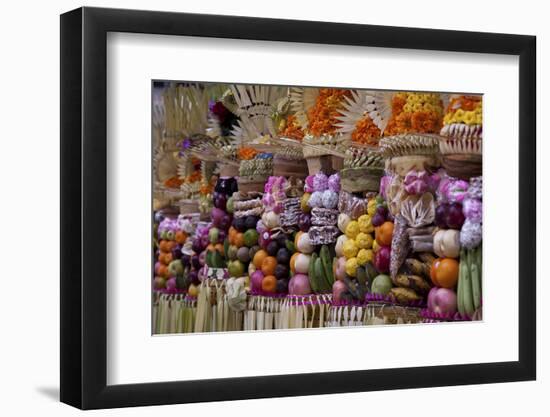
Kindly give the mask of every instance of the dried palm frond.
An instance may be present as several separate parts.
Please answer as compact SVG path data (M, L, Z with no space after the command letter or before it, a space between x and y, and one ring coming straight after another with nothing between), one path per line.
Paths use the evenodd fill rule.
M238 125L232 129L232 135L238 142L243 144L251 142L266 136L276 136L276 131L272 117L273 110L277 101L286 94L285 88L277 86L253 85L233 85L230 87L236 104L235 114L239 117Z
M307 130L309 123L307 114L309 109L314 106L319 92L319 88L299 87L291 87L290 92L290 106L292 111L295 115L298 122L303 130Z
M368 116L383 134L383 132L391 116L391 102L392 92L360 90L351 90L351 97L345 97L343 104L344 109L340 110L341 115L336 118L341 121L338 124L338 131L343 134L345 138L351 138L352 134L355 130L358 122L368 115Z

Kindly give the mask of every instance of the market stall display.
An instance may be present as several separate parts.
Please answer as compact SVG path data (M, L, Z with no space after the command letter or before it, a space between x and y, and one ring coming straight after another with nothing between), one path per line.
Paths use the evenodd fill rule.
M476 320L482 319L482 97L450 94L240 85L212 85L169 83L163 87L164 108L157 109L153 132L156 150L153 162L157 180L154 190L155 226L153 288L153 333L177 333L304 328ZM173 188L174 193L167 198L167 188Z

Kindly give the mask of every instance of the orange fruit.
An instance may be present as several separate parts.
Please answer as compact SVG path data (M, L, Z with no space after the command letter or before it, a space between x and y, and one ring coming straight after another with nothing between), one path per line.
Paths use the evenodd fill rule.
M271 275L266 275L262 280L261 286L263 291L271 293L275 293L276 291L277 280L276 280L275 276Z
M228 239L230 244L234 245L234 240L236 233L237 235L237 230L232 226L231 226L228 231Z
M262 249L259 249L255 254L252 261L254 266L257 268L255 269L261 269L263 261L268 255L266 251Z
M300 254L299 252L295 252L291 257L289 262L290 268L290 269L294 274L295 272L295 265L296 259Z
M276 258L271 256L267 256L262 262L261 267L262 272L264 276L273 275L275 271L277 264Z
M169 241L165 240L161 240L159 244L159 248L161 252L168 252L170 251L169 246Z
M458 280L459 270L459 263L456 259L450 258L440 258L433 263L430 273L431 278L435 285L445 288L452 288L456 286Z
M161 265L160 265L158 269L158 275L162 277L167 278L169 275L169 273L167 265L163 265L165 264Z
M224 251L224 247L222 243L219 243L215 245L215 250L216 250L223 256L225 256Z
M439 258L432 262L432 264L430 270L430 277L435 286L439 286L438 282L437 284L437 280L436 273L437 267L441 259Z
M238 231L234 237L234 245L240 248L240 247L244 246L244 234Z
M187 234L185 232L181 231L177 231L175 235L175 241L179 244L184 244L187 238Z
M390 246L391 244L394 226L393 222L387 221L380 226L375 228L375 238L378 244L382 246Z
M216 250L215 245L211 243L206 247L207 252L208 251L212 251L212 252Z

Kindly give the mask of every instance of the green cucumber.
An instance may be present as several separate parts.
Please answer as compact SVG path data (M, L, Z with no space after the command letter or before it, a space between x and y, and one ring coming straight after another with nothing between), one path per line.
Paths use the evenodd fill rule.
M212 252L209 250L207 250L205 258L205 262L208 267L213 267L212 258Z
M308 277L310 281L310 284L312 288L315 292L320 292L321 289L318 284L318 280L315 273L315 261L317 257L317 255L315 252L311 254L310 260L308 268ZM312 286L311 282L315 282L314 286L313 284Z
M322 265L324 270L324 275L327 280L328 284L332 287L334 281L334 277L332 267L332 263L331 259L333 258L330 253L329 249L327 245L322 245L320 253L320 257L322 261Z
M327 290L328 282L324 274L324 270L321 258L319 257L318 256L315 260L315 274L318 281L323 292Z
M465 252L462 248L460 255L459 271L459 275L457 287L457 308L460 314L463 315L465 314L464 301L463 288L464 290L464 280L465 258Z
M474 305L472 290L471 271L470 272L471 264L471 251L466 251L466 261L464 271L464 290L463 288L464 306L465 312L470 316L472 316L475 310Z
M475 260L470 266L471 279L472 283L472 289L473 303L476 311L481 305L481 280L479 270L479 266L477 262L478 260L478 254L480 248L476 249L474 254Z

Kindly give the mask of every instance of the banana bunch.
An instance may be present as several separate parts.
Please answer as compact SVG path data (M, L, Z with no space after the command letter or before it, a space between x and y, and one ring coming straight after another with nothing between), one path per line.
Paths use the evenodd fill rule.
M482 263L482 249L480 245L474 249L461 249L459 269L459 275L457 287L457 305L459 313L463 315L473 316L475 311L481 307L481 295Z
M333 262L334 256L327 245L322 245L319 255L314 252L311 256L309 265L308 274L311 289L316 293L324 293L331 292L334 281Z

